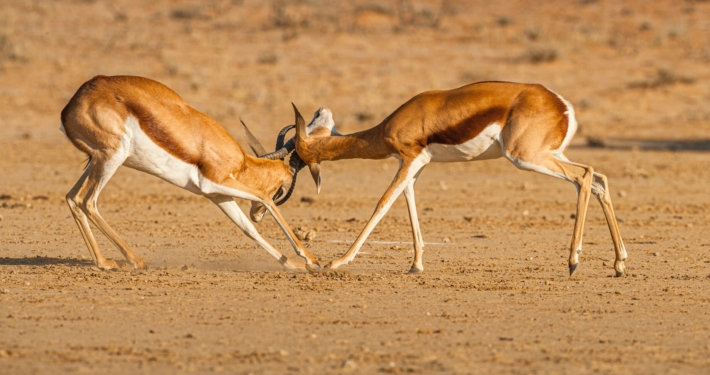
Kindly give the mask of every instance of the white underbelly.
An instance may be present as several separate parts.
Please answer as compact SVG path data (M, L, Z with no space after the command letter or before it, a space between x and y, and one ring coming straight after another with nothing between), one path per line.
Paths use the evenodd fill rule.
M201 183L202 178L200 173L196 166L185 162L172 155L154 142L143 131L135 117L129 116L125 123L126 130L129 141L128 148L128 156L122 165L154 175L172 184L183 188L197 194L202 194Z
M449 145L434 143L428 145L427 149L431 155L431 162L451 162L494 159L502 156L501 144L498 141L501 130L501 126L497 124L491 124L474 138L463 143L455 145Z

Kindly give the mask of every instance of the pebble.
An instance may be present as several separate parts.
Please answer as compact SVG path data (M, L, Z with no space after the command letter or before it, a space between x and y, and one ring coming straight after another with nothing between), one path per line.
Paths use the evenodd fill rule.
M659 252L655 252L651 255L655 256L659 256L661 254Z
M0 222L4 220L4 219L3 215L0 215Z
M623 190L619 190L617 194L618 194L619 197L623 197L622 198L627 196L627 192Z
M314 230L307 230L307 231L300 228L297 228L294 232L294 233L299 240L308 242L313 240L316 236L316 231Z
M348 368L353 369L357 367L356 363L354 361L350 360L347 360L343 362L341 366L343 368Z
M26 282L25 280L24 285L28 286L32 284L31 283L27 281Z

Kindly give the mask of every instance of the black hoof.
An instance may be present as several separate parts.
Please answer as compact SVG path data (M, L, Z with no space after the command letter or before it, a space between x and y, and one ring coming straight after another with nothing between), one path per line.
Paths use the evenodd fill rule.
M575 264L569 265L569 273L570 277L572 276L578 267L579 265L579 263Z
M423 272L423 270L418 269L414 267L412 267L408 272L408 274L418 274Z
M322 269L320 265L316 263L310 265L308 264L305 265L305 266L308 272L312 273L316 273L317 272L322 271Z

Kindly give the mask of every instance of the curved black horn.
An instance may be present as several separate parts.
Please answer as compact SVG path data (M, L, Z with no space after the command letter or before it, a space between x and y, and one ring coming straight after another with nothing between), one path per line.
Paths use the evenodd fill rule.
M285 203L289 199L293 192L295 188L297 179L298 172L305 167L306 164L300 158L297 153L293 153L289 161L289 165L293 175L291 184L288 191L284 197L280 201L276 202L276 205L279 206ZM293 143L293 139L286 144Z
M263 155L259 158L263 158L272 160L276 160L278 159L282 160L290 153L295 150L295 141L292 139L287 142L279 149L271 153Z
M277 150L283 147L284 146L286 134L291 130L295 128L295 125L289 125L285 127L278 133L277 137L275 150L276 149Z

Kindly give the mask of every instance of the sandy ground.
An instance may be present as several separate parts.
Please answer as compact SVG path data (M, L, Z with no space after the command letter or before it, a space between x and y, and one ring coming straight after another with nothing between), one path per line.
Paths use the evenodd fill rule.
M501 373L615 373L701 374L710 372L710 245L709 196L710 66L710 2L559 1L445 2L290 2L210 1L198 6L187 2L87 1L29 2L12 0L0 7L0 373L9 373L295 373ZM242 116L265 143L271 143L276 131L292 121L291 100L308 114L324 104L333 110L340 131L351 132L373 126L404 101L422 90L450 88L484 79L541 82L573 102L582 129L567 156L607 174L629 256L627 277L614 279L612 243L599 204L590 202L580 269L569 279L566 262L577 196L571 184L516 169L505 160L428 166L417 186L417 203L426 246L423 275L406 275L413 254L405 202L399 199L352 264L337 271L311 274L285 271L264 251L251 242L209 201L134 170L120 169L101 195L100 211L116 231L149 263L147 272L132 271L105 237L94 231L104 254L123 266L109 273L95 269L63 198L81 173L83 157L59 131L59 112L80 84L97 74L134 74L154 78L174 88L187 102L218 120L241 141L237 117ZM309 250L324 263L343 253L358 234L397 169L396 160L323 163L323 190L319 196L305 173L292 199L280 209L292 227L317 231ZM290 257L295 255L274 221L268 217L257 229ZM605 139L607 148L588 147L588 139Z

